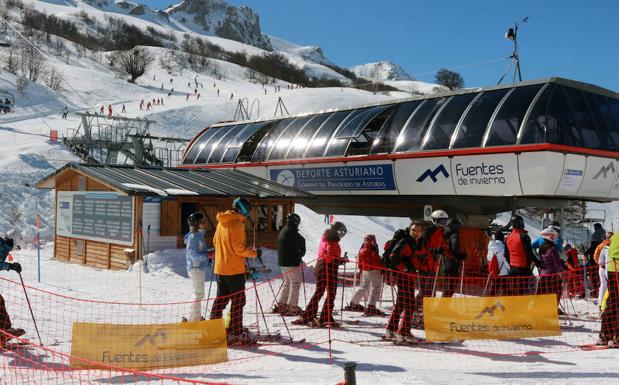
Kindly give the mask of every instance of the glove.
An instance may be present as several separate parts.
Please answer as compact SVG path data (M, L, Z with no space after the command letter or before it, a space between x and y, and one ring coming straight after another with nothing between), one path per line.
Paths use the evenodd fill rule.
M10 270L13 270L19 274L22 272L22 268L20 264L18 263L11 263L9 267Z
M209 266L212 265L213 262L213 258L207 258L207 261L209 262L207 262Z
M261 259L262 253L262 249L258 248L256 251L257 254L256 257L263 266L264 264L262 258Z

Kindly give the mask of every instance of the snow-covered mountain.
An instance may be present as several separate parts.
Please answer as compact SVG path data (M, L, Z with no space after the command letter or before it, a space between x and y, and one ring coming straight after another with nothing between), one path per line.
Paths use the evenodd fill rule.
M407 73L401 66L389 61L379 61L381 62L368 63L351 67L349 68L356 76L370 80L387 81L409 81L414 80L412 76Z

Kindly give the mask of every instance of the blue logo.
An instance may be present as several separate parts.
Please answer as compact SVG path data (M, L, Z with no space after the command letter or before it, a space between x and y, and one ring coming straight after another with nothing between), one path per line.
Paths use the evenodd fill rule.
M443 174L445 178L449 178L449 174L443 164L441 164L433 170L429 169L428 169L415 181L420 182L422 182L429 177L432 179L433 183L434 183L438 182L437 175L441 173Z

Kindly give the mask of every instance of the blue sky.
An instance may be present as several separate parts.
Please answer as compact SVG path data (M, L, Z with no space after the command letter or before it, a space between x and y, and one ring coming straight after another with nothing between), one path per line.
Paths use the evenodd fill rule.
M506 59L512 48L512 43L504 38L505 30L517 21L529 16L528 23L520 24L519 33L521 64L524 79L537 79L552 76L559 76L595 84L619 92L619 42L617 38L617 22L619 18L619 1L611 0L592 1L566 0L561 1L503 0L485 1L477 0L432 2L408 0L305 0L228 0L232 5L248 5L260 15L262 31L300 45L320 45L326 56L339 65L344 67L387 59L398 64L419 80L433 81L436 70L443 67L452 68L462 74L468 87L486 86L495 84L509 63ZM165 7L170 1L149 0L145 3L154 7ZM490 63L461 67L490 61Z

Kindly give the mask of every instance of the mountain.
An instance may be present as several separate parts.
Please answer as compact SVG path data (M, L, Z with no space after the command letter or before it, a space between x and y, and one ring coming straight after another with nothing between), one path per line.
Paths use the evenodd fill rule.
M415 79L405 71L401 66L389 61L382 61L380 62L370 63L354 66L349 68L356 76L370 80L387 81L410 81Z
M231 6L224 0L185 0L178 4L167 8L164 12L168 15L184 23L194 23L199 26L207 33L224 38L241 42L270 51L273 49L268 36L262 34L258 15L250 7L240 6Z

